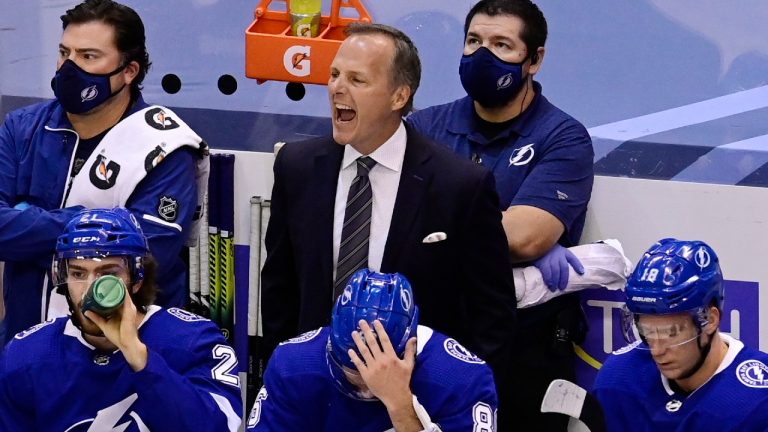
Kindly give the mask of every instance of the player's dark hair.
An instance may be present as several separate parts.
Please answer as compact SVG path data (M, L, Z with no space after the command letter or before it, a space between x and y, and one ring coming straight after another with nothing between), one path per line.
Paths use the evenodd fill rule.
M346 28L345 32L346 36L373 34L379 34L387 36L393 41L395 48L395 53L392 61L391 74L392 83L395 88L399 87L403 85L409 87L411 91L409 99L401 110L402 115L408 114L412 109L414 96L419 86L421 74L421 65L417 49L410 38L403 32L393 27L386 25L374 23L362 23L356 22Z
M158 289L156 281L157 275L158 264L152 255L148 255L143 258L144 276L142 284L139 290L135 293L131 294L131 298L138 310L145 311L149 305L154 303Z
M133 61L137 62L139 66L139 72L131 84L131 93L134 98L141 89L141 85L151 65L146 47L145 29L142 21L138 14L131 8L111 0L87 0L66 12L60 17L65 30L69 24L82 24L95 21L101 21L113 27L115 32L115 43L122 56L122 65L127 64Z
M523 21L524 25L520 35L521 40L525 43L528 56L532 59L535 64L538 60L538 56L534 57L539 47L544 47L546 42L548 32L546 19L538 6L529 0L481 0L472 7L466 17L464 27L464 33L465 39L468 32L470 24L475 15L480 14L489 16L508 15L517 16Z

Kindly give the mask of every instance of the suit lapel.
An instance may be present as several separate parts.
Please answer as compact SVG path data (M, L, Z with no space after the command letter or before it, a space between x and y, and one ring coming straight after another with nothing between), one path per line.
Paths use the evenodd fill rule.
M318 235L314 238L318 241L315 246L318 251L318 258L321 268L320 281L327 281L328 290L332 289L333 259L333 231L335 198L339 171L344 152L344 147L330 140L329 145L315 155L314 170L308 183L312 189L310 196L311 205L315 208L306 209L314 214L313 220L314 232ZM329 291L327 298L331 299L331 291Z
M386 244L381 268L382 272L391 272L398 267L398 260L406 257L402 250L405 245L414 244L408 238L416 235L417 217L425 204L424 197L432 176L432 172L427 163L431 156L431 152L424 139L407 126L407 142L402 171L389 232Z

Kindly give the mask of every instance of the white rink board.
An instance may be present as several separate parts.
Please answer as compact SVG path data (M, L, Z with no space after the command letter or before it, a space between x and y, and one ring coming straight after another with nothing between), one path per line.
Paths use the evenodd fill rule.
M666 237L703 240L710 244L719 255L726 279L756 282L760 284L760 329L768 329L768 266L763 261L768 259L768 189L760 188L598 176L596 178L582 243L608 238L617 238L621 241L630 260L636 262L644 251L656 240ZM272 166L275 157L268 153L231 151L236 155L235 178L235 222L236 244L248 245L249 221L249 200L251 196L270 197L273 180ZM768 351L768 331L762 330L759 336L761 350ZM599 333L598 328L590 333Z
M725 279L758 282L760 286L759 306L760 350L768 351L768 267L765 262L768 258L768 189L749 187L597 176L595 183L582 243L608 238L619 238L629 259L635 264L646 249L656 241L665 237L673 237L690 240L697 239L705 241L718 253Z

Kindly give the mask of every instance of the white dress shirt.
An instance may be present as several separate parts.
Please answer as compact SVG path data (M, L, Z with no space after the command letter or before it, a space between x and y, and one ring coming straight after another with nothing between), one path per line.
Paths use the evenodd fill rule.
M370 232L368 265L372 270L379 271L381 267L384 251L391 223L394 206L399 185L406 146L407 136L403 122L389 139L372 153L367 155L377 162L369 174L373 199ZM334 210L333 241L333 257L334 267L333 276L335 280L343 224L349 188L357 173L356 159L363 155L356 150L350 145L346 145L338 179Z

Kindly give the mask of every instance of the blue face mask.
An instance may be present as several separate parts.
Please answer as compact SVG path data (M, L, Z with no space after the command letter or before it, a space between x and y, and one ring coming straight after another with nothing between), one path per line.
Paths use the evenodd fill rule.
M525 82L523 74L523 62L517 63L512 63L502 60L495 55L487 47L481 47L471 54L462 56L459 71L462 85L469 96L483 107L492 108L503 106L509 102L518 94Z
M57 99L68 113L79 114L87 112L100 105L122 90L125 85L112 94L111 90L110 77L122 71L128 64L121 66L113 72L105 74L94 74L84 71L74 62L68 59L58 69L52 82L52 88Z

